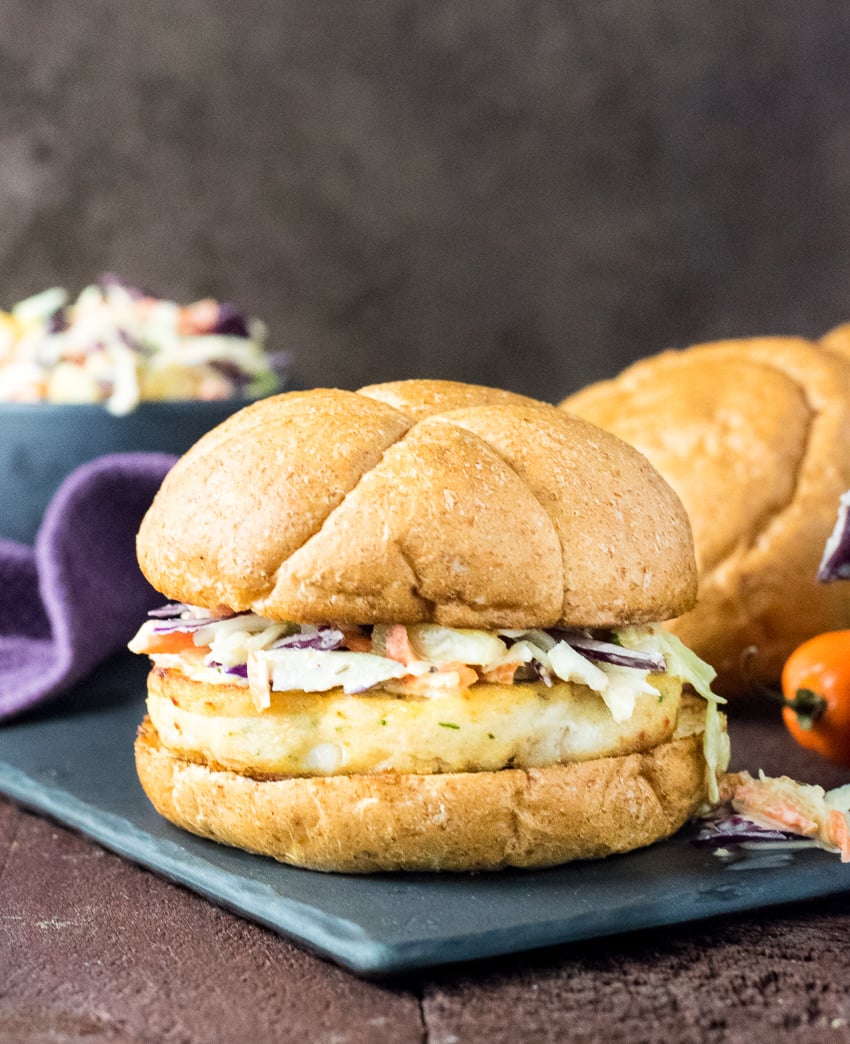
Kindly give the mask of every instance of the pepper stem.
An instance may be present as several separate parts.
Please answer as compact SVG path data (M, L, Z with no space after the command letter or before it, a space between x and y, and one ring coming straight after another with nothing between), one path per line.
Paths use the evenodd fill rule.
M752 661L757 651L755 646L748 646L742 654L742 666L753 687L762 695L793 711L796 715L801 728L808 731L822 717L827 708L827 700L823 695L807 688L798 688L792 698L786 698L782 693L771 688L753 677L751 667Z
M801 727L807 730L811 728L825 712L827 705L826 699L815 691L805 688L797 689L793 699L780 698L782 705L794 711Z

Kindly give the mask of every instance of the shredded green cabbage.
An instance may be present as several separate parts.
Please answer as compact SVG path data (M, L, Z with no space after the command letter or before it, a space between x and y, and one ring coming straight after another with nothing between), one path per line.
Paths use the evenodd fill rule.
M717 779L718 771L727 768L729 757L729 740L723 729L718 705L727 701L712 691L711 685L716 677L716 671L683 643L679 638L656 624L645 628L629 627L616 631L617 639L627 648L640 649L656 648L663 653L668 673L691 685L696 692L706 701L706 713L703 740L703 749L706 766L708 795L711 802L716 803L720 797Z
M728 735L723 730L718 705L727 701L712 691L711 684L716 677L716 671L698 656L674 635L659 628L663 648L669 671L689 683L706 702L706 712L703 739L703 749L706 767L708 798L714 805L719 799L718 772L727 768L729 757Z

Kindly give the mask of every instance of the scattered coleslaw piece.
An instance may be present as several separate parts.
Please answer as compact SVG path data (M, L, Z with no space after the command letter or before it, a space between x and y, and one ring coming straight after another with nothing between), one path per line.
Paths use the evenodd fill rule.
M798 846L802 843L808 843L839 854L842 862L850 862L850 784L826 792L821 786L800 783L786 776L770 777L761 772L756 778L747 772L727 773L721 780L720 791L721 807L712 813L697 838L696 843L722 851L735 846L753 848Z
M836 521L826 543L817 574L817 580L825 583L850 579L850 490L840 497Z

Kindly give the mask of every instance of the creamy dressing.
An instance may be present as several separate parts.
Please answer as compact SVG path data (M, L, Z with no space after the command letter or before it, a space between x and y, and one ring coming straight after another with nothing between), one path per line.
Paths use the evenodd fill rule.
M509 664L533 665L562 681L580 683L601 695L616 721L629 719L637 693L658 692L647 680L649 671L597 662L572 648L567 640L558 640L538 629L489 632L471 629L456 629L434 625L411 625L406 628L413 657L403 663L385 654L388 628L378 625L372 632L372 652L354 652L343 649L307 649L275 648L277 642L297 632L308 638L320 629L267 620L251 613L220 619L211 618L207 625L192 629L194 647L208 649L204 665L218 675L253 661L267 661L273 691L325 691L338 685L350 693L366 691L389 680L411 675L423 678L450 663L478 668L483 675ZM629 649L659 651L661 643L652 630L628 628ZM149 619L128 646L133 652L149 652L161 622ZM178 666L173 654L150 653L159 665ZM199 680L212 680L214 675L199 671L195 663L186 671ZM227 682L248 685L247 678L228 673Z

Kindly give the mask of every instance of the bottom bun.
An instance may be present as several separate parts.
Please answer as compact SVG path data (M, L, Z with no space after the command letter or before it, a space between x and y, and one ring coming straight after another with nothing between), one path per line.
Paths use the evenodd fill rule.
M701 727L704 703L685 708L676 737L650 751L542 768L425 775L383 774L259 779L190 762L169 753L148 717L141 724L135 746L137 770L144 790L158 812L178 826L200 836L308 869L354 873L385 871L493 870L509 867L546 867L580 859L598 858L642 847L675 833L707 802L707 789Z

